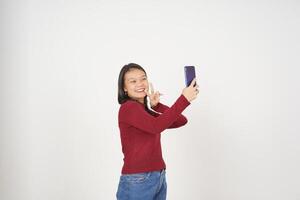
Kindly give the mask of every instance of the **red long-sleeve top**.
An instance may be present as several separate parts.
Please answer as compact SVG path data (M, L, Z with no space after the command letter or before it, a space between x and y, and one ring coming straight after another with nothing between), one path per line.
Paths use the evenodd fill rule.
M185 125L187 121L186 117L181 114L182 112L190 103L182 94L170 108L160 103L152 109L158 112L153 115L146 111L144 105L136 101L130 100L127 101L120 106L118 119L119 123L120 134L122 147L122 151L124 155L124 164L122 170L122 174L127 174L147 172L160 170L166 168L166 166L162 156L161 143L160 139L161 137L161 132L168 128L176 128Z

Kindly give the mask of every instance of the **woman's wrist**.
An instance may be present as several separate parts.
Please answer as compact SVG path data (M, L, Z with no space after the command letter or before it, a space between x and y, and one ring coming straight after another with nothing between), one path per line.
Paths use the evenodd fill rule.
M159 102L155 103L157 104L152 104L150 103L151 108L156 108L154 107L158 106Z

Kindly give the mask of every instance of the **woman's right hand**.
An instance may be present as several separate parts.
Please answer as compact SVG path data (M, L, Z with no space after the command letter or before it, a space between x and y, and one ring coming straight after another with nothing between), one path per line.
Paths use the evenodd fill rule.
M196 79L194 78L190 85L187 87L183 89L182 95L184 95L186 99L190 102L197 98L197 96L199 92L198 88L197 90L198 86L199 85L195 85L196 81Z

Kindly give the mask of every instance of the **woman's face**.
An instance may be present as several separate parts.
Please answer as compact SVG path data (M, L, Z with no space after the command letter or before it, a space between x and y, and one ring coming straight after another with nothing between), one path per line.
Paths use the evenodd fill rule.
M137 69L133 69L125 73L124 80L124 91L128 93L127 94L129 97L142 103L144 103L144 98L146 95L146 94L145 90L148 89L148 82L146 74L141 70Z

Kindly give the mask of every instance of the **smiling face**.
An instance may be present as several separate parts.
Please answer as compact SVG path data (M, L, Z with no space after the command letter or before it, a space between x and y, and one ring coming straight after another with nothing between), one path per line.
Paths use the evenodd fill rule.
M144 99L146 95L147 95L145 91L148 87L148 82L146 74L141 70L137 69L133 69L125 73L124 80L124 90L130 98L139 101L140 103L144 103Z

